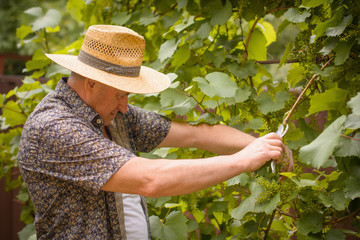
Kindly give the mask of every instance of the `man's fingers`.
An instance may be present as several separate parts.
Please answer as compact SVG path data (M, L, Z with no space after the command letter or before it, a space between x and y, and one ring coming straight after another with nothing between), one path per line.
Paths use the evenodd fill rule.
M277 134L273 132L271 133L269 133L263 136L263 138L270 139L277 139L282 140L282 138Z

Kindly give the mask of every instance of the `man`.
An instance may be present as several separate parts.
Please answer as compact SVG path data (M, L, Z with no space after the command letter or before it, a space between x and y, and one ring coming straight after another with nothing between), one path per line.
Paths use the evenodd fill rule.
M221 125L211 126L204 124L197 126L191 126L185 123L172 122L168 119L128 104L128 93L149 93L160 92L169 86L168 76L141 65L145 47L144 39L132 30L117 26L94 25L88 29L79 56L48 54L49 58L72 71L71 77L61 79L53 92L46 96L29 117L24 127L20 144L18 158L20 170L28 189L36 211L35 224L38 239L150 239L149 224L144 196L155 197L185 194L200 190L224 181L243 172L256 170L271 159L281 159L283 143L280 137L273 133L257 139L236 129ZM162 159L153 160L137 157L136 152L148 152L157 147L196 147L219 154L219 156L203 159L172 160Z

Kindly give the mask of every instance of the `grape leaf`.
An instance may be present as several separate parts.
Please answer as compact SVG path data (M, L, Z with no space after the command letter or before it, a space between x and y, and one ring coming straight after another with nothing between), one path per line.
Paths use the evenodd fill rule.
M350 99L350 100L347 104L351 109L352 107L352 111L355 115L360 116L360 92L358 92L356 96Z
M213 97L215 96L217 92L215 88L209 84L209 83L206 79L199 77L197 77L193 79L193 81L198 83L198 86L204 94L212 98Z
M232 7L230 2L228 1L227 0L225 6L222 6L221 2L220 1L216 1L216 7L211 7L212 12L211 13L210 15L212 16L210 22L211 25L213 26L218 25L222 25L226 23L228 19L232 16Z
M190 52L189 45L187 44L178 49L175 53L173 57L174 58L172 62L172 63L175 67L176 68L180 67L182 64L186 63L186 62L190 57Z
M350 156L360 156L360 141L357 141L343 137L341 138L340 139L339 144L337 148L337 150L334 154L337 156L343 157ZM354 137L356 139L360 139L360 133L356 133Z
M235 82L231 80L229 76L227 74L220 72L215 72L208 74L204 77L216 91L216 94L220 97L234 97L237 89L237 86Z
M300 153L299 157L301 162L308 164L318 169L322 167L326 166L329 158L338 144L341 133L344 127L343 126L347 116L342 116L337 119L330 125L313 141L311 143L300 148Z
M229 71L235 76L240 79L245 79L249 77L250 76L255 76L257 72L256 63L256 62L252 60L253 61L246 61L245 64L241 65L240 65L237 63L233 63L228 66Z
M345 128L350 129L356 129L360 128L360 116L353 113L353 114L348 115L347 119L345 123Z
M47 27L54 28L58 25L60 21L62 16L61 16L60 12L54 9L49 9L46 13L46 14L42 16L40 15L35 21L31 23L33 31L37 31L39 30Z
M160 93L160 103L163 108L163 111L173 111L175 114L184 115L192 109L193 109L196 104L195 100L176 90L171 88L170 88Z
M130 20L131 16L131 15L126 12L121 12L113 16L111 20L112 20L112 22L116 24L122 26L120 25L124 25Z
M152 216L149 218L150 222L152 236L159 239L168 239L181 240L186 239L187 235L187 218L179 211L172 211L166 218L163 223L158 216Z
M267 41L266 46L269 46L271 43L276 41L276 33L273 26L268 22L263 21L262 23L258 23L257 25L261 27L260 28L262 31Z
M250 39L247 51L248 51L248 59L252 59L260 61L265 60L266 60L267 48L266 49L267 40L262 31L256 28L255 28L252 35L251 34L251 39Z
M19 240L31 240L36 239L36 231L34 225L34 224L30 223L32 224L27 224L19 233L18 231Z
M209 34L211 30L211 26L206 22L205 23L204 22L196 32L194 35L194 36L199 38L201 39L205 39L209 37Z
M304 22L307 17L311 16L311 13L309 11L305 10L301 13L298 8L290 8L284 13L284 17L289 21L293 23L299 23Z
M337 210L339 211L343 211L346 207L347 198L346 200L345 195L345 194L342 190L338 190L336 191L331 193L332 206Z
M302 3L303 6L311 8L314 8L323 4L325 4L329 1L327 0L303 0Z
M273 101L272 97L269 93L265 92L262 92L259 96L257 100L257 101L259 104L259 108L262 113L266 115L266 114L280 110L285 107L285 102L290 98L288 93L284 91L276 93L275 97L275 101Z
M28 9L25 11L24 12L24 13L32 16L39 17L43 15L43 11L41 7L35 7Z
M265 212L266 214L270 214L276 207L277 205L280 201L280 193L277 193L276 195L269 200L265 202L260 205L257 205L254 209L255 212Z
M321 214L317 212L312 213L306 214L305 214L300 217L300 218L296 223L297 229L300 234L305 235L309 234L311 232L316 233L321 231L322 227L323 219Z
M345 193L345 197L348 198L352 199L359 198L360 196L360 188L359 179L352 176L350 176L345 183L345 187L344 191Z
M85 3L84 1L72 0L68 0L66 6L67 11L71 14L71 16L79 22L83 21L82 20L82 15L83 17L82 11L85 5ZM120 14L122 13L118 14L116 15L122 15Z
M250 186L251 195L247 198L242 200L239 206L233 209L230 213L233 218L241 220L248 212L254 212L255 204L256 200L261 193L262 192L264 191L263 187L257 182L252 182Z
M326 30L325 34L332 37L337 36L341 34L342 34L345 29L351 22L353 18L352 15L349 15L345 17L344 18L340 24L338 26L334 27L330 27Z
M343 15L343 11L341 10L337 11L336 11L333 17L330 19L324 22L320 22L316 27L314 30L314 34L315 34L317 38L321 36L325 33L328 28L335 26L339 23Z
M159 59L161 62L168 58L169 58L173 55L177 48L178 43L175 42L175 39L171 39L169 40L168 40L161 45L159 51Z
M293 87L302 80L304 79L304 75L306 71L304 67L299 65L300 64L292 64L292 69L290 69L287 76L287 80L289 84Z
M327 233L326 240L345 240L346 238L345 234L339 229L330 229Z
M17 28L16 33L16 37L17 37L21 40L22 40L31 33L34 31L32 30L31 26L27 26L23 25L21 27Z
M342 89L337 88L333 88L328 90L327 89L324 93L320 93L316 95L315 95L311 98L309 112L308 114L310 115L317 112L329 110L336 110L340 112L342 112L344 109L346 105L347 95L347 91Z
M27 117L23 112L23 111L19 106L17 103L12 100L8 101L7 101L3 110L2 117L6 118L5 119L5 123L10 125L11 126L15 126L23 124L26 122Z
M334 61L336 65L340 65L344 63L348 57L349 57L352 46L355 44L355 39L347 41L340 41L336 46L334 49L335 55L335 59Z
M282 67L283 65L287 63L287 58L288 56L291 52L293 45L292 41L289 41L286 45L285 50L281 58L278 68Z
M246 173L241 173L241 174L234 177L226 181L227 185L227 186L231 186L239 184L242 186L244 186L248 183L250 178L248 174Z

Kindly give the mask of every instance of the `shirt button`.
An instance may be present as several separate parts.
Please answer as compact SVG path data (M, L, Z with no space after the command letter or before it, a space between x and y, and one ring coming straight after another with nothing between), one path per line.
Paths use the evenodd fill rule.
M101 119L97 119L96 122L96 123L100 125L102 122L102 120Z

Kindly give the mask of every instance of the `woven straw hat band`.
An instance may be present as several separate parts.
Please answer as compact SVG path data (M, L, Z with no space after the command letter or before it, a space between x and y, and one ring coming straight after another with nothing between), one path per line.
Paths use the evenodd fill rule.
M144 38L128 28L103 25L96 25L89 28L86 34L82 47L78 56L79 61L103 71L122 76L137 77L139 74L143 58L145 47L145 42Z

